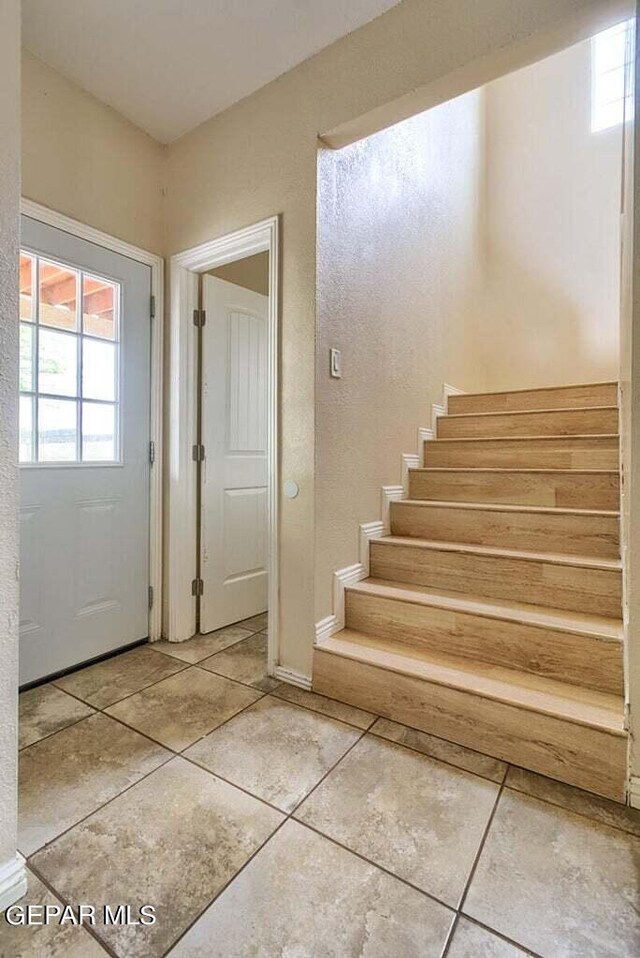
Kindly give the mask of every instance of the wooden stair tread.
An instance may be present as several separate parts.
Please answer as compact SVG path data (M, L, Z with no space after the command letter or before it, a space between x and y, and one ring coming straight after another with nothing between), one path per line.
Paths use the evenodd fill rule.
M464 392L455 394L471 398L490 396L537 392L546 392L566 390L585 389L602 386L618 386L618 381L598 381L583 383L566 384L549 386L527 387L522 387L515 389L510 389L490 390L479 392Z
M539 442L554 441L595 440L610 439L619 441L619 433L599 433L591 434L584 434L527 435L511 436L500 436L502 435L471 437L440 437L424 440L425 444L440 443L483 442L521 442L532 441ZM461 416L479 415L476 412L466 414L457 414ZM502 415L503 413L490 412L483 415ZM554 410L541 410L546 413ZM525 412L533 412L536 410L528 410Z
M584 509L550 506L540 506L524 504L470 502L457 500L420 499L409 499L393 500L393 507L405 504L422 508L447 508L467 510L475 510L516 513L549 514L556 515L599 516L616 518L620 516L619 510L604 510Z
M388 535L372 540L372 544L383 543L393 546L406 546L431 550L454 552L487 556L495 556L526 561L541 561L553 564L613 571L621 570L622 566L619 559L596 558L577 556L567 554L527 552L496 547L471 545L466 543L455 543L444 541L436 541L419 538L405 537Z
M618 411L618 407L613 405L604 405L600 406L575 407L567 408L549 408L537 409L485 411L461 413L448 413L444 416L439 418L454 419L462 419L488 417L505 416L512 417L526 415L545 415L558 413L563 414L570 414L580 412L609 411L613 410ZM595 435L604 435L596 433Z
M481 596L442 592L423 586L373 578L369 578L347 586L347 591L357 592L425 606L429 606L496 619L506 620L583 635L595 636L608 641L621 642L623 637L622 621L614 618L542 607L508 600L492 601Z
M623 698L614 695L568 684L528 673L422 649L403 649L385 640L349 629L345 629L317 645L318 650L363 662L389 671L407 675L514 706L606 732L619 737L625 736Z
M611 469L576 469L560 468L492 467L475 467L471 470L466 467L441 467L426 466L422 467L411 467L409 473L470 473L474 477L481 473L498 474L507 474L560 475L570 478L580 475L606 475L619 476L619 470Z

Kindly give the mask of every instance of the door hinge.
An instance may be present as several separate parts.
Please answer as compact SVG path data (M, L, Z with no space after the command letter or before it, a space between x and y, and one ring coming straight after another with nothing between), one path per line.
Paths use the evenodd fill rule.
M148 606L149 612L153 608L154 598L154 590L153 586L148 586Z
M194 444L192 448L192 458L194 462L200 462L204 461L205 457L205 449L204 445L200 444Z
M155 318L156 312L156 300L155 295L152 294L150 297L150 317L151 319Z
M204 591L204 581L200 578L194 578L192 581L192 595L198 597L202 596Z
M204 309L196 308L193 311L193 322L196 327L204 327L206 320L206 312Z
M153 440L150 440L149 445L149 463L154 465L156 456L155 443Z

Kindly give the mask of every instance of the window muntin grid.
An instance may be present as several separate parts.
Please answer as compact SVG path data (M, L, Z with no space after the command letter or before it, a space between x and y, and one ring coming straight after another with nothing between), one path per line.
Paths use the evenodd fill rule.
M19 462L24 465L49 465L112 464L121 462L120 396L121 286L116 281L28 250L22 250L20 258L20 419Z
M595 35L591 40L592 64L591 131L598 132L619 125L632 117L634 104L633 85L633 66L635 23L633 18L617 24Z

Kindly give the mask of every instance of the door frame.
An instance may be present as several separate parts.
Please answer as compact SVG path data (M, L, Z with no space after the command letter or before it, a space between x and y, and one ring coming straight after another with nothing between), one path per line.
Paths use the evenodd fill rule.
M155 456L150 468L149 503L149 584L153 591L153 603L149 613L149 642L162 638L163 576L162 564L163 560L162 540L163 520L163 480L162 473L163 451L162 441L163 379L163 328L164 260L159 256L80 222L31 200L23 197L20 203L20 214L28 217L148 266L151 270L151 292L153 308L150 303L151 343L150 391L150 441L154 443Z
M165 637L171 641L185 641L196 632L196 609L191 583L196 577L197 535L197 466L192 457L192 448L197 442L197 385L195 376L197 348L196 328L193 322L193 311L198 305L198 274L262 252L269 252L268 357L268 433L267 444L268 492L268 607L269 613L268 670L270 675L277 675L279 656L279 340L280 269L279 263L280 217L274 216L171 256L169 272L171 294L170 303L169 336L170 343L167 531L165 549Z

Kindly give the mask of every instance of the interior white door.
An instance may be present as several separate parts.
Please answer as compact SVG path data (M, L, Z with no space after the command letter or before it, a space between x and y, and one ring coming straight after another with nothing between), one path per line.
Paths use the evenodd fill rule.
M267 435L268 427L267 390L268 360L268 297L206 274L203 278L203 305L206 311L206 323L202 331L202 381L201 432L205 453L201 474L201 574L203 586L200 609L200 630L207 632L265 611L267 607L268 497Z
M142 639L148 636L150 356L150 267L23 216L20 287L21 337L20 392L21 534L20 682L34 681Z

